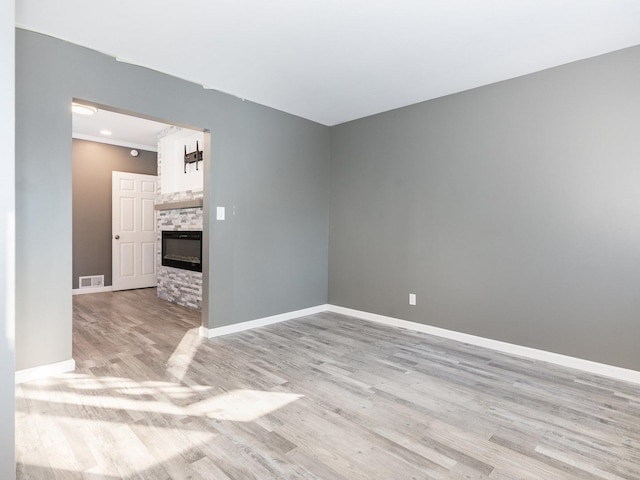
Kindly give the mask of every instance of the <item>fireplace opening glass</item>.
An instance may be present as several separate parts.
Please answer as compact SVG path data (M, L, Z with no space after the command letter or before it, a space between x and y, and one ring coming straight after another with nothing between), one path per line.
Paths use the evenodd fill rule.
M161 261L162 265L171 267L184 269L193 271L202 272L202 231L162 231L162 248Z

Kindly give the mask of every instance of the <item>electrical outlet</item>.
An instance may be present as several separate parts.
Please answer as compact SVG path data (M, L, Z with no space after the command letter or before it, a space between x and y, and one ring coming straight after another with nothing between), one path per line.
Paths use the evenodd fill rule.
M417 301L416 294L414 293L410 293L409 296L409 305L415 306L416 304L417 306Z

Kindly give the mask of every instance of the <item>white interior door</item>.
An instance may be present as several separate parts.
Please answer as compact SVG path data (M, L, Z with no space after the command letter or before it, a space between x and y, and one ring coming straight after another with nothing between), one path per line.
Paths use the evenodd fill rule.
M156 176L113 171L112 176L112 284L113 290L120 290L151 287L156 286L156 252L157 246L156 219L154 207L156 192Z

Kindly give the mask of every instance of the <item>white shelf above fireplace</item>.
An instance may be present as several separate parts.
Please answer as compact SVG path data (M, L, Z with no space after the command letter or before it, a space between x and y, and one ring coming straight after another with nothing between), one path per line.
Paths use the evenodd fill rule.
M173 202L168 202L154 205L154 210L171 210L193 208L199 208L203 207L203 200L204 199L200 198L193 199Z

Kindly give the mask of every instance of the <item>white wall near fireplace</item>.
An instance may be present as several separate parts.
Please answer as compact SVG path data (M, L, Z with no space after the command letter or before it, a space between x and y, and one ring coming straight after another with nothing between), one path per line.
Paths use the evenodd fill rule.
M160 189L163 194L203 191L203 173L202 162L184 165L184 152L186 147L188 153L195 151L198 144L198 150L202 150L204 143L204 133L188 129L172 126L159 134L158 143L158 153L162 152L162 172L158 172L160 176Z

